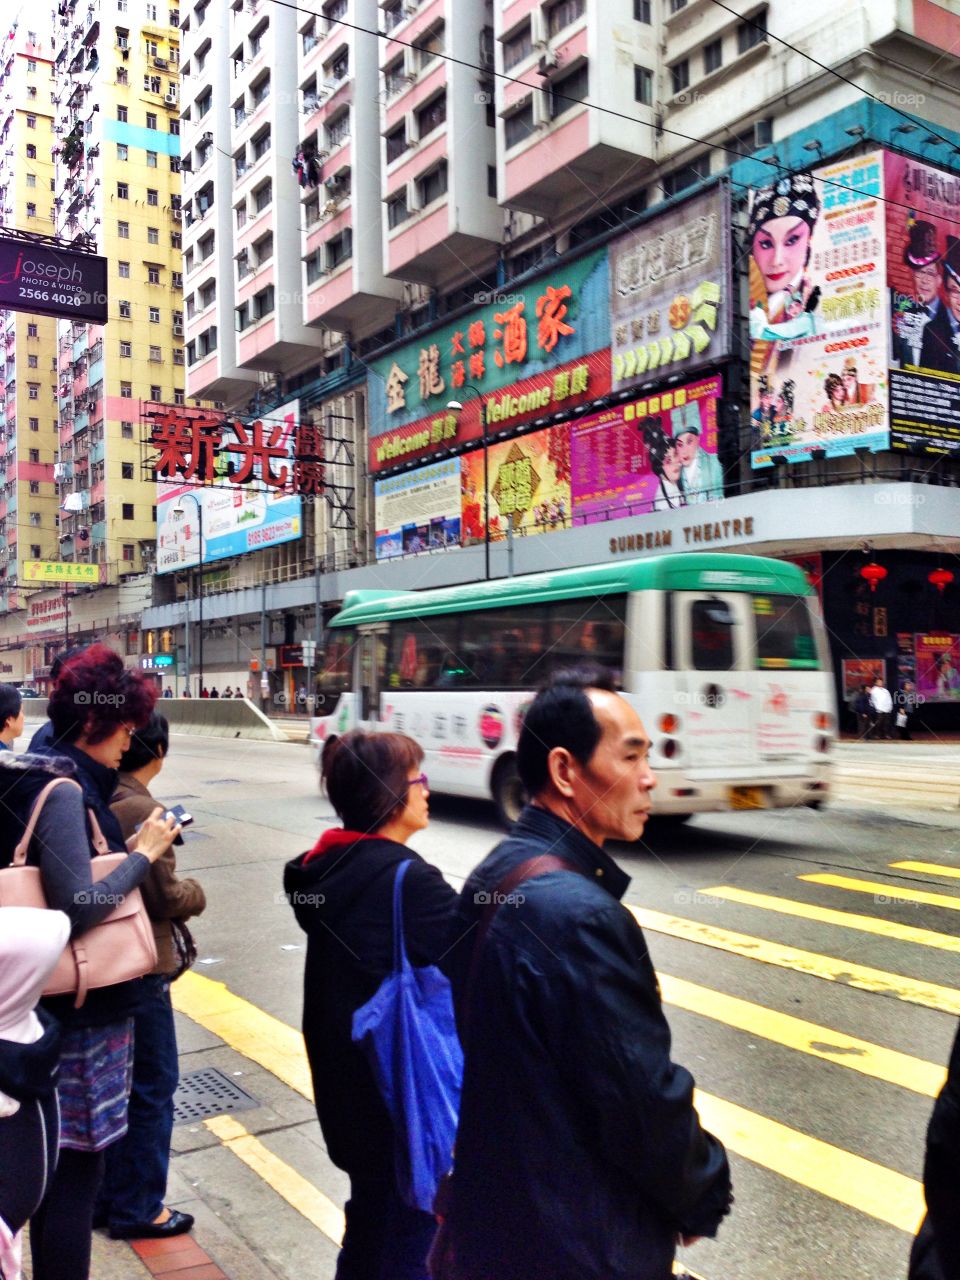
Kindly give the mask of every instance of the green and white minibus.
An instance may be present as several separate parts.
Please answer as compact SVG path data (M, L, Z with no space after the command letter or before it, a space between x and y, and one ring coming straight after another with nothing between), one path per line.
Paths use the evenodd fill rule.
M405 732L422 744L431 791L493 799L505 822L516 818L523 798L514 762L521 717L537 687L551 671L590 659L613 669L619 686L639 712L652 739L652 762L660 780L653 796L654 813L678 819L709 811L821 805L829 796L836 710L829 654L815 593L799 566L771 559L721 553L683 553L414 592L354 591L348 594L328 633L317 717L311 719L311 739L318 752L326 740L353 728Z

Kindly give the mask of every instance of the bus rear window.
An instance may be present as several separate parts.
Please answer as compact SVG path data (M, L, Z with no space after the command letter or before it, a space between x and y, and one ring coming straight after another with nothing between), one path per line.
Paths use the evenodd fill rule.
M806 598L791 596L755 595L752 600L756 627L756 667L762 669L819 669L819 663L811 618Z

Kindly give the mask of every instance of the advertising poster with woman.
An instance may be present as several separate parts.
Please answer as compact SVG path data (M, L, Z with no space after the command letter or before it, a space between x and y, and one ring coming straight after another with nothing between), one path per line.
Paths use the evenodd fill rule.
M814 448L836 457L866 446L874 451L888 446L887 342L885 312L885 239L882 153L873 153L807 173L785 173L770 185L753 191L748 224L751 361L752 466L767 467L777 455L791 462L808 460Z
M510 525L514 535L538 534L571 527L570 429L567 423L487 447L487 466L489 482L489 536L491 541L505 539ZM462 530L465 542L483 540L483 509L484 449L464 454L461 459Z
M717 454L717 403L721 393L721 378L714 377L631 402L575 421L572 425L572 487L574 524L583 524L639 512L665 510L720 499L723 495L723 474Z
M960 635L941 633L937 634L916 634L915 641L916 691L918 696L928 702L951 702L960 700Z

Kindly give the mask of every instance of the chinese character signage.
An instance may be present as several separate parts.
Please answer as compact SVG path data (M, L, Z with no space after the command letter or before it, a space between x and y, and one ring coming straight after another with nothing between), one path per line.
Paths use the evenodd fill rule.
M890 299L891 341L890 409L891 447L904 449L919 443L934 453L960 446L960 230L957 219L960 202L960 178L910 157L884 153L887 249L887 281Z
M721 378L714 377L632 401L575 421L572 425L572 489L574 524L584 524L596 519L698 504L723 497L723 477L717 453L717 405L721 392Z
M752 192L749 219L749 325L751 344L751 378L752 466L769 467L778 455L789 462L808 460L814 448L836 457L863 447L876 451L888 447L887 326L885 316L885 232L882 153L875 152L807 173L785 174L769 186Z
M943 633L937 635L927 634L916 634L914 646L917 695L928 702L960 702L960 635Z
M478 398L469 388L475 388L485 400L534 378L541 384L545 375L575 367L583 358L608 347L607 314L608 283L606 250L599 250L484 302L475 311L370 364L370 436L382 442L384 437L394 440L391 456L371 450L371 465L374 470L443 446L455 437L459 444L481 435ZM459 399L465 407L454 428L446 419L446 404ZM585 398L593 392L567 390L565 395L552 394L553 399ZM406 429L415 425L418 441L414 446Z
M51 630L58 630L68 618L66 602L62 594L52 598L41 600L30 600L26 619L28 630L40 631Z
M620 389L695 370L729 355L731 324L731 290L729 200L727 188L722 185L677 206L625 234L610 245L610 311L613 389Z
M418 552L460 546L461 501L460 459L444 459L413 471L375 482L376 558L380 560Z
M157 450L157 573L163 573L220 560L299 538L302 533L302 495L322 487L322 441L319 430L300 423L299 401L292 401L254 423L227 422L221 414L163 406L152 417L151 442ZM202 547L201 522L194 497L202 507Z
M79 583L83 584L98 583L100 579L100 565L77 562L51 562L30 560L23 563L23 581L33 583Z
M570 453L570 426L565 423L512 440L503 441L489 447L487 463L489 490L489 536L492 541L507 537L508 525L515 534L538 534L569 527L571 522ZM461 457L462 529L464 542L484 540L484 450L479 448Z

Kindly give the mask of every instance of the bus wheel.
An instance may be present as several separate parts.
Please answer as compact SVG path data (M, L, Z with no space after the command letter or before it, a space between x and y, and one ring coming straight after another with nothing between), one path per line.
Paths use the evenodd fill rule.
M515 759L512 755L500 761L496 767L492 783L492 792L499 819L505 827L510 828L519 817L527 799L525 790L517 772Z

